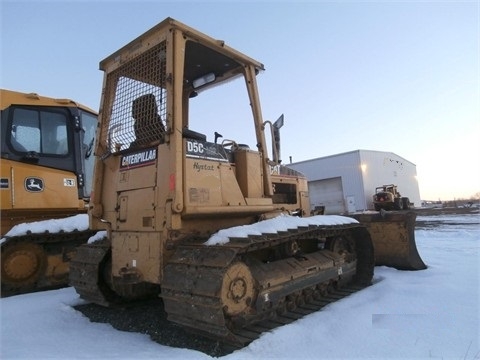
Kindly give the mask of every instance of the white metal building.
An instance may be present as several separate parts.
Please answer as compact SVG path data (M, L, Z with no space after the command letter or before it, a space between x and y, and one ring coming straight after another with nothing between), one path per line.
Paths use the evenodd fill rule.
M420 207L421 203L416 170L416 165L394 153L368 150L358 150L350 152L288 164L287 166L304 174L308 178L310 202L313 210L314 206L325 206L325 214L337 214L368 210L373 210L372 198L376 187L389 184L395 184L402 197L408 197L415 207Z

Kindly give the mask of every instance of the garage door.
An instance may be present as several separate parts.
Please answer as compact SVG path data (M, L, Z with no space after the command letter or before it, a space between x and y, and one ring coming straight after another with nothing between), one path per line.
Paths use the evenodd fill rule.
M317 206L325 206L325 214L337 214L344 213L346 209L345 208L344 198L341 177L336 177L334 178L326 179L309 182L309 194L312 210Z

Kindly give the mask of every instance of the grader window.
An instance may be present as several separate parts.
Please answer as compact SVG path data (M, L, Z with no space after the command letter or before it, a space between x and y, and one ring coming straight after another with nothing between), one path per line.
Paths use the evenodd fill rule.
M107 82L104 108L110 113L106 115L110 121L103 121L102 141L112 153L127 149L138 148L163 142L166 129L167 95L165 86L166 76L166 43L162 42L139 56L135 59L126 63L107 76Z

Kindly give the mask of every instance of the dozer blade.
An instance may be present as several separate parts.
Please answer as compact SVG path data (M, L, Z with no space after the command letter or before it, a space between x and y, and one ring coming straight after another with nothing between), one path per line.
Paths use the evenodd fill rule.
M378 213L355 214L349 215L357 220L362 224L365 225L370 233L374 247L375 257L375 265L383 265L395 268L401 270L422 270L427 268L420 256L416 246L414 229L415 231L416 214L413 212L398 212L382 211Z

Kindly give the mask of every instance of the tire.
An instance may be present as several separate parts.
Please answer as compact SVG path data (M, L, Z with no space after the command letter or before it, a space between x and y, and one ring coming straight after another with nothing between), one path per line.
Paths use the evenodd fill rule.
M402 199L403 209L407 210L410 209L410 202L408 197L403 197Z
M394 201L394 206L393 206L395 210L403 210L403 203L401 198L395 198Z

